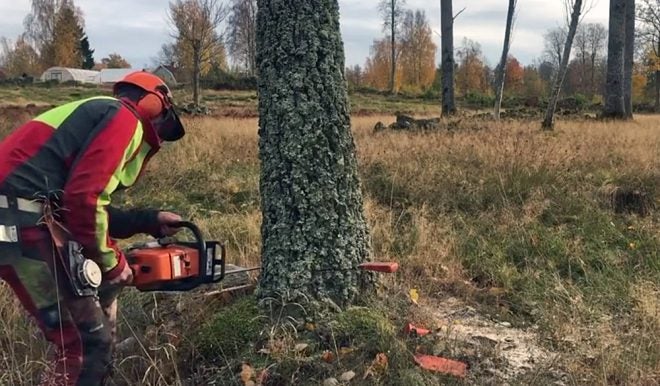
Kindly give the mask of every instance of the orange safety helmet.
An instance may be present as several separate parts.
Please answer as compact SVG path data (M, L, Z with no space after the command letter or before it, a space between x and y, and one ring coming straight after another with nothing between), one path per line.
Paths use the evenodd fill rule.
M171 91L164 81L157 76L147 71L137 71L127 75L121 80L115 83L113 90L116 95L123 84L128 84L136 86L145 91L145 93L140 100L135 103L147 114L149 119L158 126L158 130L161 138L167 141L175 141L184 136L185 131L181 122L175 110Z

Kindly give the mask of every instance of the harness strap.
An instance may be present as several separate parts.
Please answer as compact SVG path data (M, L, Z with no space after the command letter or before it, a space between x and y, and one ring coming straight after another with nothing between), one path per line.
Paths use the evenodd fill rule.
M17 206L17 210L24 212L40 214L43 212L43 207L41 203L37 201L30 200L22 198L16 198ZM0 208L9 209L9 202L10 198L8 196L0 194Z

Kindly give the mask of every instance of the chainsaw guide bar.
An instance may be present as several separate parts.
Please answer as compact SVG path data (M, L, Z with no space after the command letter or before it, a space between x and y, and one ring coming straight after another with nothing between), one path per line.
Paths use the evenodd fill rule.
M243 268L232 265L227 270L225 244L217 241L205 241L199 228L191 222L184 221L172 225L172 227L188 229L194 236L194 241L183 242L171 237L164 238L153 241L134 244L127 249L126 257L134 275L133 286L141 292L171 292L188 291L204 284L219 283L229 275L261 270L261 266L249 268ZM393 273L398 271L400 265L395 262L365 262L353 268L343 269L320 269L312 272L361 270L384 273Z

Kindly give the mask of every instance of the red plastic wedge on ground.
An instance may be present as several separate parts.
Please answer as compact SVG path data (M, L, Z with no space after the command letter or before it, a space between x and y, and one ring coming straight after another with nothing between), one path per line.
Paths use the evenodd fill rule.
M426 370L447 374L457 377L462 378L466 377L467 367L465 363L444 358L435 356L423 355L419 354L414 357L416 363L422 368Z
M368 263L363 263L358 266L359 269L377 272L389 273L393 273L397 271L399 267L399 264L395 262L370 262Z
M405 326L404 331L404 333L408 335L412 333L414 333L418 336L424 336L429 334L431 332L427 329L421 328L416 326L411 323L409 323Z

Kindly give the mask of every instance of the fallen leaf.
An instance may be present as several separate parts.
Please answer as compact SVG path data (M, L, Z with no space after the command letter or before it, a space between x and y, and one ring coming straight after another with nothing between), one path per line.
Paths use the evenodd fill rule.
M325 380L324 379L323 386L335 386L339 385L339 381L335 378L329 378Z
M382 371L387 370L388 366L388 357L383 353L378 353L373 363L378 370Z
M370 376L373 376L384 373L388 367L388 359L385 353L378 353L376 357L372 362L370 366L365 372L363 379L365 379Z
M245 386L248 386L248 382L252 382L251 380L254 375L254 370L249 364L245 363L242 364L242 369L240 375L241 380Z
M305 329L308 331L312 332L316 330L316 325L313 323L309 323L309 322L305 324Z
M325 351L321 356L321 358L324 362L329 363L330 363L334 362L335 358L335 354L331 351Z
M342 357L347 355L355 351L355 348L345 347L341 347L339 350L339 352Z
M299 352L301 352L308 348L309 345L305 343L299 343L294 346L294 351Z
M635 243L633 242L632 241L629 245L629 247L631 250L635 250L637 247Z
M411 301L415 304L417 305L418 304L419 294L417 289L410 289L409 293Z
M344 372L340 377L340 380L343 382L348 382L352 380L356 375L355 372L351 371L346 371L348 372Z

